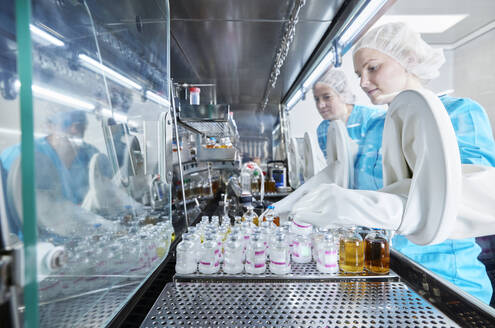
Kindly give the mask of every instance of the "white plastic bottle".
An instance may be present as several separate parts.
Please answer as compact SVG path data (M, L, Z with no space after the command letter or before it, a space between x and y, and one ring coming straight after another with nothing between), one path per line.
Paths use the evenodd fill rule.
M324 236L324 240L319 242L321 243L319 247L317 263L317 270L323 273L338 273L339 269L338 262L338 248L335 242L333 235L328 233Z
M213 234L209 233L205 233L205 239L201 247L200 258L198 266L199 272L206 274L210 274L217 273L220 265L218 255L214 252L218 249L216 240Z
M292 260L297 263L309 263L312 258L311 245L311 241L310 236L312 232L312 224L306 224L295 221L293 221L292 231L295 235L293 242L292 253Z
M269 250L270 261L269 264L270 271L275 274L286 274L290 273L291 269L290 260L290 253L289 246L286 240L286 236L281 233L276 234L274 239Z
M176 252L176 264L175 268L177 273L182 274L190 274L196 272L197 268L196 255L196 246L188 233L184 233L182 236L182 241L177 245Z
M237 274L242 272L244 268L243 261L243 246L239 239L239 235L235 234L231 234L226 242L224 246L225 254L224 252L223 272L230 274Z
M265 272L266 268L266 251L264 243L261 239L260 234L255 233L251 236L250 240L249 245L246 251L246 258L245 269L247 273L254 274L260 274Z

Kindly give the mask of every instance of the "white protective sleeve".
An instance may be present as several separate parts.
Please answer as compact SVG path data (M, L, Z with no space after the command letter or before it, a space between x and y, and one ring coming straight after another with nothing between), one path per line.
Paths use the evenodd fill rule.
M343 122L339 120L335 120L330 122L327 132L327 166L307 181L288 196L274 204L275 208L275 212L283 221L287 219L292 210L294 204L305 195L315 190L321 184L335 184L344 188L348 188L353 179L353 170L354 158L357 151L353 145L346 128ZM307 133L304 138L311 138Z
M460 198L461 182L460 156L454 131L444 106L434 94L426 90L417 91L407 90L399 94L391 104L387 114L383 138L384 188L380 191L346 190L334 185L321 185L313 192L300 199L293 208L293 213L299 220L318 225L339 224L355 224L394 230L407 236L413 242L423 245L439 242L449 237L457 214L457 203Z
M344 188L352 188L354 180L354 164L357 151L357 144L350 138L345 125L343 121L339 120L330 121L327 131L327 166L331 167L332 182Z

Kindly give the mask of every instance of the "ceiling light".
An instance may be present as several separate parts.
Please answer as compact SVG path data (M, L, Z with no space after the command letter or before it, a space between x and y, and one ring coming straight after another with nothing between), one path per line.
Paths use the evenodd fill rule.
M78 58L82 61L82 65L89 69L101 74L103 74L114 81L122 85L127 87L131 87L140 91L142 88L140 85L110 68L102 64L90 57L84 54L79 54Z
M149 99L153 101L158 104L165 106L170 106L170 102L165 98L151 91L146 91L145 94L147 99Z
M309 76L303 83L303 88L307 90L308 89L313 85L313 84L323 73L330 65L334 56L334 52L330 51L317 66Z
M457 15L384 15L376 22L375 26L377 26L392 22L404 22L411 26L415 30L420 33L427 34L442 33L446 31L464 19L469 15L466 14L461 14Z
M30 24L30 30L32 33L34 37L49 43L50 44L57 46L65 46L64 42L50 34L40 29L34 25Z
M374 1L369 1L365 7L361 11L358 15L347 27L342 34L339 39L339 43L344 47L350 43L369 21L382 7L388 0L376 0Z
M58 92L41 87L36 85L32 85L32 90L35 96L41 98L59 103L65 105L87 110L92 110L96 107L92 104L84 101Z
M101 110L101 114L105 116L114 118L117 121L122 122L126 122L127 120L127 116L121 113L119 113L115 111L112 112L110 109L104 108Z
M289 100L287 103L287 108L290 109L302 98L303 94L303 92L299 89Z

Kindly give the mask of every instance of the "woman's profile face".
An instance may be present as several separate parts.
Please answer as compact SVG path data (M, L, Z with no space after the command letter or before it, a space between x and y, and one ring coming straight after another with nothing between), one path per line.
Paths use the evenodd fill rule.
M409 74L396 60L385 54L377 50L368 48L362 48L355 53L353 59L355 72L360 79L360 85L362 89L368 96L373 104L377 105L388 104L393 100L398 93L408 88Z
M334 91L334 89L325 83L319 82L315 84L313 89L313 93L316 105L319 112L323 119L328 120L332 120L341 119L345 117L347 110L346 104L342 100L340 96Z

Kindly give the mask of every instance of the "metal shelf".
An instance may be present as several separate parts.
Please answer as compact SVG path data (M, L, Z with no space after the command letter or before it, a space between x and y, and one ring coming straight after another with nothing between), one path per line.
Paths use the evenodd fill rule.
M185 283L168 283L163 290L142 324L141 328L156 327L285 327L389 327L460 327L401 282L382 282L354 281L352 282L337 282L303 283L299 282L279 283Z
M230 106L225 104L209 105L193 105L181 104L181 109L179 114L178 121L183 127L197 133L210 137L238 137L238 132L235 122L229 114Z

